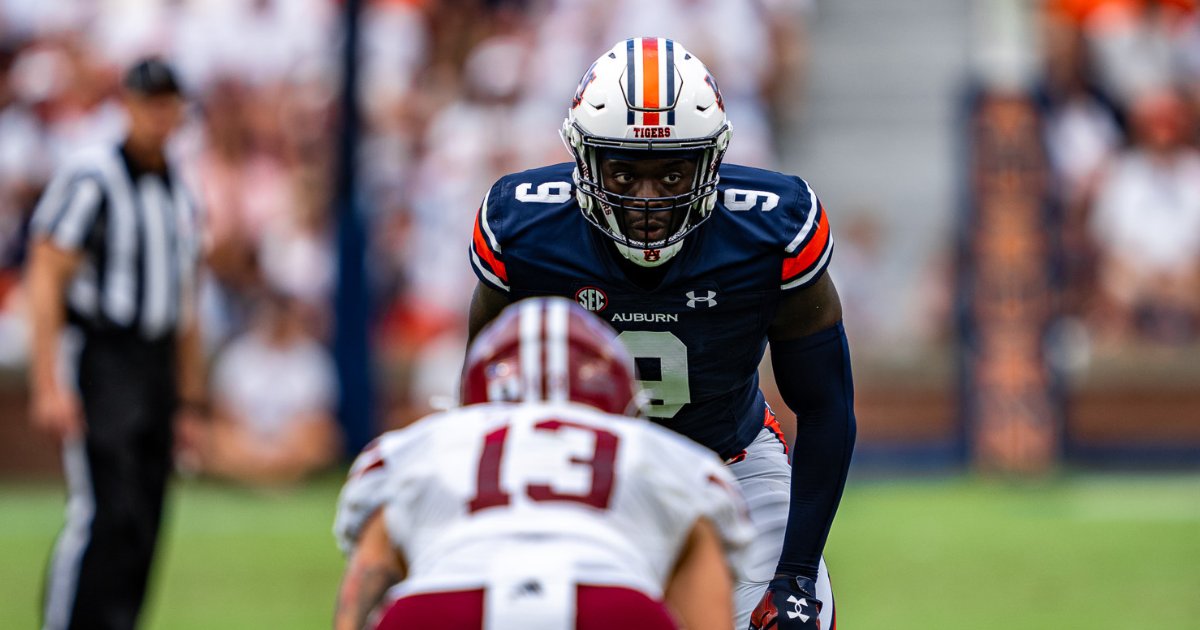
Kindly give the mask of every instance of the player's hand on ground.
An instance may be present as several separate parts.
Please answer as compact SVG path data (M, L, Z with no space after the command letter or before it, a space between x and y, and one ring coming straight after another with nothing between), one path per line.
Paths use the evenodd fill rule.
M807 578L788 576L781 576L770 580L767 590L752 614L749 630L820 630L819 614L823 606L822 602L815 597L816 587L815 581Z
M35 428L60 441L82 435L84 428L82 407L78 396L73 392L61 387L49 387L33 391L32 404L32 421Z

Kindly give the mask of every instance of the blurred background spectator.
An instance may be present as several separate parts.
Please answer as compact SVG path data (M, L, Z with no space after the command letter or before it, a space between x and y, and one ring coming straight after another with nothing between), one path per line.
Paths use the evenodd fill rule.
M341 454L340 430L334 416L338 390L333 360L328 351L309 334L310 323L304 303L293 297L274 293L263 298L253 327L230 342L215 358L212 379L213 414L209 422L197 422L180 428L181 460L194 472L245 483L272 484L298 481L339 461Z
M935 595L904 609L916 624L965 613L939 605L951 598L982 617L1002 618L1011 601L1031 601L1042 617L1113 626L1096 566L1132 566L1141 578L1123 582L1121 595L1151 601L1177 591L1158 627L1194 627L1193 574L1149 561L1186 559L1196 519L1194 474L1164 487L1118 476L1063 475L1053 484L981 485L961 477L928 485L891 484L898 472L990 470L980 453L1009 452L1026 474L1091 467L1195 470L1200 460L1200 166L1200 14L1189 0L362 0L359 86L362 118L356 196L367 225L372 335L379 385L379 430L403 425L455 397L472 276L466 254L473 216L493 179L503 174L570 158L556 134L577 83L590 62L620 38L653 34L677 38L714 68L735 128L729 159L803 176L823 199L837 246L830 269L841 295L854 358L858 436L851 485L830 545L861 554L859 573L848 577L847 611L873 609L883 624L904 625L885 593L917 565ZM208 215L207 264L200 297L217 415L211 426L185 428L194 467L242 479L290 481L330 462L337 386L330 364L338 270L337 215L333 212L343 0L0 0L0 481L57 473L55 453L29 433L24 377L28 336L21 276L29 215L50 174L68 153L121 134L126 120L115 98L120 71L139 55L160 54L177 68L194 106L171 148ZM296 512L255 501L228 556L214 554L234 518L210 508L202 485L180 504L186 521L169 568L187 552L214 562L166 595L160 628L198 617L202 606L271 625L302 598L327 603L336 575L306 590L262 573L269 544L296 560ZM58 489L12 485L6 566L12 576L37 576L51 542L30 545L30 533L62 509ZM320 521L312 548L328 550L327 497L321 494L306 518ZM1034 576L997 590L972 578L999 572ZM10 602L33 602L42 585L17 577ZM992 204L982 211L979 155L986 154ZM21 508L34 493L48 495L41 518ZM263 584L278 586L286 605L268 606ZM992 255L987 273L971 274L970 258ZM1137 543L1142 565L1111 554ZM879 509L898 525L879 537ZM982 235L975 220L985 216L1000 228ZM247 596L244 610L226 606L233 593ZM215 567L244 561L243 574ZM982 283L996 291L971 303ZM950 527L964 535L929 537ZM888 484L861 483L876 474Z
M1200 302L1200 153L1187 143L1191 133L1187 104L1173 92L1154 92L1137 96L1130 109L1132 145L1119 153L1105 173L1099 189L1089 225L1098 250L1096 331L1104 340L1121 341L1136 335L1167 344L1186 343L1195 338Z
M648 4L569 0L367 0L361 21L363 69L359 88L365 127L360 148L360 194L370 222L371 279L379 322L376 346L390 376L386 389L395 412L388 424L402 424L430 410L430 401L453 396L465 338L465 314L475 280L462 249L469 240L473 215L491 183L502 174L569 159L556 132L586 63L617 40L651 31L687 41L717 72L737 134L730 160L774 167L780 138L770 132L774 116L794 122L799 108L783 103L802 75L804 21L811 2L665 0ZM196 106L171 146L200 195L207 217L208 268L200 286L205 338L219 383L229 355L245 357L250 340L267 349L263 329L282 316L265 295L284 294L316 343L331 343L331 306L337 271L331 204L336 106L340 4L331 0L110 1L95 3L61 0L34 2L0 2L0 320L0 363L21 365L25 351L18 282L27 216L53 167L69 152L123 134L124 115L113 99L119 69L140 55L159 54L174 64Z
M363 116L357 196L367 217L375 350L383 371L385 426L401 426L454 396L473 277L464 253L475 211L491 183L502 174L570 159L556 133L573 90L588 62L619 39L652 33L684 40L718 76L735 132L728 160L806 176L831 210L838 249L831 270L843 295L860 378L863 443L924 427L927 435L964 437L955 403L955 330L951 307L961 187L962 94L978 71L968 59L987 46L963 38L1009 28L982 8L1002 6L1031 26L1010 37L1032 69L1008 86L1035 99L1055 212L1056 308L1070 365L1081 374L1130 364L1149 351L1164 372L1195 352L1200 331L1200 186L1195 118L1200 110L1200 23L1193 0L1043 0L1022 2L743 0L364 0L359 91ZM54 166L69 152L123 133L124 115L114 99L118 70L139 55L160 54L176 65L196 105L172 144L208 215L208 268L200 290L209 358L268 319L265 295L286 294L312 342L330 346L337 275L336 223L332 209L342 3L334 0L5 0L0 3L0 365L21 366L26 350L19 274L29 213Z
M1055 0L1047 3L1044 16L1045 68L1040 96L1044 117L1044 138L1063 215L1063 258L1066 275L1064 313L1086 323L1088 345L1103 356L1117 356L1130 347L1150 345L1162 352L1181 352L1194 344L1200 331L1200 283L1200 177L1195 119L1200 109L1200 77L1196 66L1200 27L1194 0Z

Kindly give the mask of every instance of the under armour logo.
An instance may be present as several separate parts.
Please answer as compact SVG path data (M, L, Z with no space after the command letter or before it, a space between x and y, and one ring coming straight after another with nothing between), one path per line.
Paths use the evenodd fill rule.
M540 583L534 580L531 580L516 587L513 594L514 598L517 598L529 596L538 596L541 594L542 590Z
M706 297L698 297L695 295L696 291L690 291L685 295L688 299L687 306L690 308L696 308L697 303L703 303L709 307L715 306L717 303L715 299L716 293L715 291L708 291Z
M788 602L794 604L794 611L788 611L787 613L789 618L795 618L799 617L801 622L806 623L810 620L810 616L803 613L804 607L808 606L808 601L804 598L797 599L795 596L789 596Z

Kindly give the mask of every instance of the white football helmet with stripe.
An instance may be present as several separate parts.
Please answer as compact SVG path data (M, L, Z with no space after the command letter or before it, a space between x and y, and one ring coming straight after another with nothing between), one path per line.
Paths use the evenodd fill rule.
M665 263L679 251L684 237L709 217L716 202L717 171L732 134L719 88L703 63L677 43L665 38L632 38L616 45L589 68L579 85L560 134L577 162L574 177L577 198L586 219L615 241L622 255L643 267ZM690 191L681 195L657 199L620 195L605 187L599 163L607 154L633 160L679 157L695 160L696 174ZM654 212L684 213L682 218L672 215L668 224L679 226L662 240L650 242L631 238L624 224L627 209Z
M646 401L637 384L634 360L607 324L572 300L558 297L525 299L510 305L478 335L469 347L461 384L461 403L465 405L493 402L573 402L586 404L609 413L635 415Z

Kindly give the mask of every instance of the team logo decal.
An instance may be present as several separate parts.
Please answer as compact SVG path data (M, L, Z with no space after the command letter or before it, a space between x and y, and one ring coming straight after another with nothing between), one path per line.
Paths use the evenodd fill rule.
M607 297L604 292L597 288L593 287L586 287L581 289L576 293L575 298L578 304L589 311L594 312L599 312L604 310L607 305Z
M596 79L596 75L594 71L596 63L593 63L581 81L574 96L571 108L573 109L581 103L586 88Z
M715 95L717 104L722 111L725 111L725 109L722 96L715 78L713 78L711 74L706 74L705 81L712 89Z
M649 249L644 251L644 257L645 261L650 262L658 262L661 258L661 249Z
M543 590L539 582L535 580L531 580L520 585L514 589L514 598L527 597L531 596L536 597L541 596Z
M715 298L717 294L716 291L708 290L706 296L703 297L697 296L695 291L691 291L687 292L686 296L688 299L687 306L690 308L696 308L697 304L703 304L708 307L716 306L717 302Z

